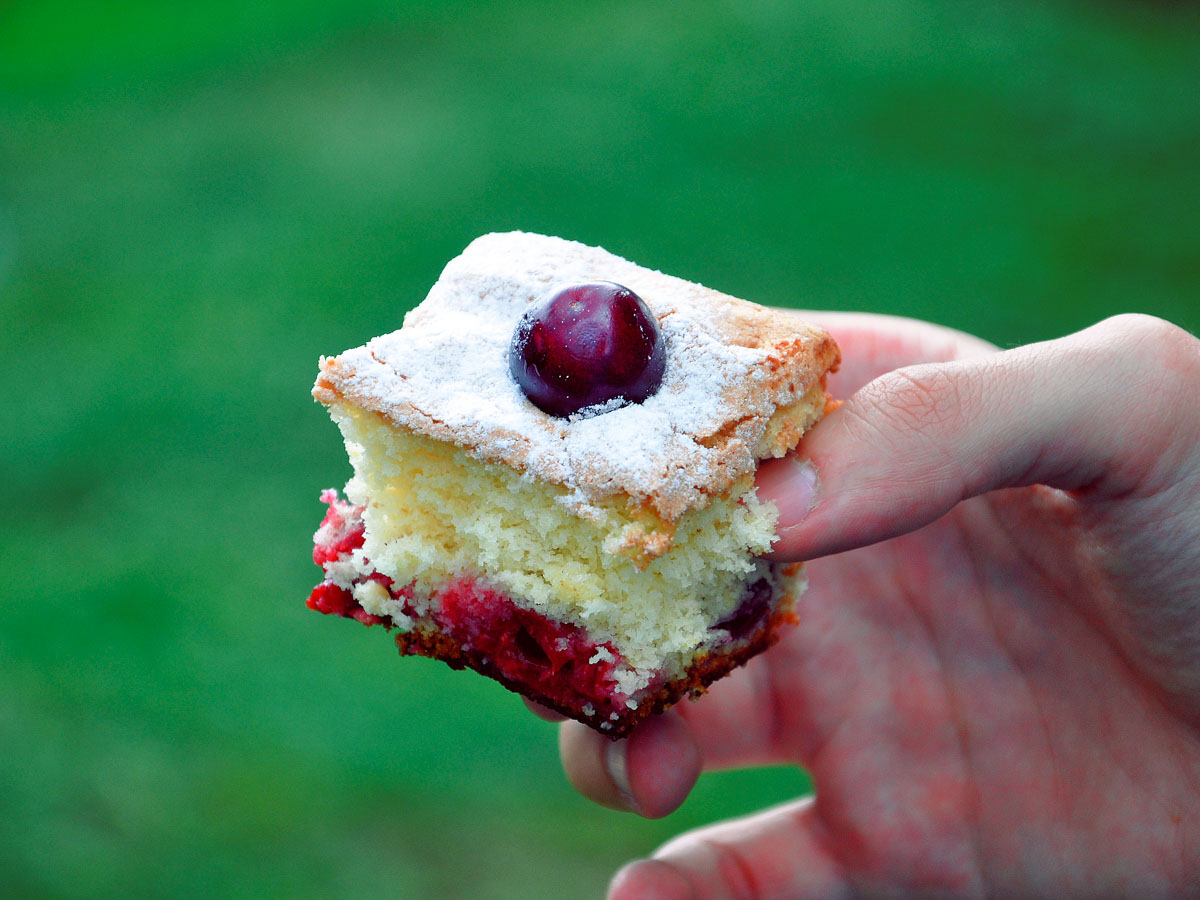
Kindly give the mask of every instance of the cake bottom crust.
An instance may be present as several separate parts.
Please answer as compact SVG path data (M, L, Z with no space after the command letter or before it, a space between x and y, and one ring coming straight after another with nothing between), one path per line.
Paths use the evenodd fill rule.
M779 640L783 628L796 623L797 617L789 602L786 609L776 610L767 617L749 638L726 652L710 652L696 659L680 677L640 693L636 708L627 708L621 711L600 710L589 716L577 706L570 705L525 683L507 677L491 659L463 645L453 637L444 633L419 630L395 635L395 642L402 655L418 655L440 660L457 670L468 668L497 681L508 689L561 714L584 724L614 740L626 737L642 719L671 707L685 697L697 698L705 693L709 685L744 664Z

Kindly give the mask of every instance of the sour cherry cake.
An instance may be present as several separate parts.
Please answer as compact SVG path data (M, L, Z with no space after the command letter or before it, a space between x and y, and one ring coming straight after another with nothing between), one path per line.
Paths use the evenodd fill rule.
M774 539L777 510L756 496L753 479L759 460L785 455L830 406L824 376L838 364L838 348L827 334L786 311L765 308L638 266L598 248L546 236L514 233L481 236L447 267L424 301L406 316L401 329L322 362L314 393L341 429L354 472L342 496L330 489L321 496L328 509L315 538L314 558L325 574L307 602L311 608L394 630L400 653L437 657L455 668L469 667L614 739L627 734L637 721L704 687L774 642L789 621L804 583L802 569L763 560Z

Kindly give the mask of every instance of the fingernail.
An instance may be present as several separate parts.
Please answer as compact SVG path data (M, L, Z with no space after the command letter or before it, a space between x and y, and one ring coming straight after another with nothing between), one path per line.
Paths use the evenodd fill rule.
M817 469L810 460L790 456L761 465L756 480L760 499L773 501L779 512L778 528L782 530L799 523L806 517L816 504L819 481Z
M623 803L632 811L637 812L637 805L633 795L628 772L627 755L627 749L628 741L623 739L618 741L609 741L603 749L603 762L607 775L617 790Z

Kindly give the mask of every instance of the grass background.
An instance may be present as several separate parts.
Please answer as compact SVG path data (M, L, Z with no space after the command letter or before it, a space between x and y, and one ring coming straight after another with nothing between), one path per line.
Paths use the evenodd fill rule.
M0 456L6 504L0 552L8 583L0 598L0 886L14 896L368 896L504 898L599 896L611 870L682 829L789 797L807 787L797 770L708 775L680 813L651 823L594 808L572 794L558 770L552 731L495 684L421 660L399 661L382 633L319 618L302 605L317 572L307 555L321 488L341 484L349 471L335 429L307 396L317 360L393 327L472 236L512 228L563 234L762 303L881 311L930 318L1008 345L1058 335L1117 311L1142 310L1200 327L1200 15L1191 4L814 0L663 3L216 1L206 4L10 0L0 5L0 357L4 412Z

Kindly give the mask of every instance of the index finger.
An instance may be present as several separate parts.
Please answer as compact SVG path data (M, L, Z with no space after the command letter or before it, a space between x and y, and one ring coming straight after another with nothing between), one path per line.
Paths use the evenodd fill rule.
M915 319L877 314L805 310L796 312L799 318L826 329L842 349L842 360L839 370L829 376L827 388L835 398L846 398L879 376L899 368L917 363L942 362L999 352L995 345L967 333Z

